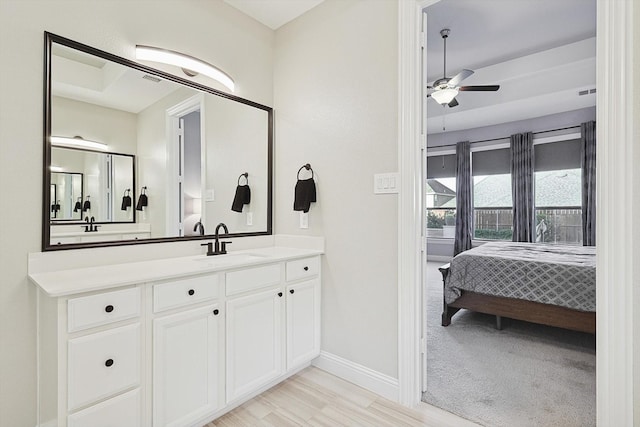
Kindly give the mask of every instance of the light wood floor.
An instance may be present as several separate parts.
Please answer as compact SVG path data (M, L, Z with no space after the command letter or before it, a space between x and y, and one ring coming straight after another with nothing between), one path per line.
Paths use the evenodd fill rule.
M372 426L377 427L398 426L466 427L478 425L453 416L436 408L423 404L417 409L409 409L386 399L314 367L309 367L285 381L208 424L204 427L225 427L270 426L274 427L303 426L337 427L342 426Z

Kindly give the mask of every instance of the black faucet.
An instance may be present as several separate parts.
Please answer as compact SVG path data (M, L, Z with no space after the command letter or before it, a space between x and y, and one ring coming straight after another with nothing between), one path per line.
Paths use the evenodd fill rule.
M85 216L85 221L88 225L85 226L85 232L97 232L100 225L98 225L94 224L95 220L96 219L92 216L89 220L89 216Z
M220 238L219 232L221 227L224 229L225 235L229 233L227 226L223 223L219 223L216 228L214 238L215 238L214 242L210 242L200 245L203 246L207 246L207 256L226 254L226 245L230 244L233 242L227 241L220 242L219 238ZM215 245L215 247L212 246Z
M195 224L193 231L195 232L199 230L199 234L202 235L206 234L205 233L204 225L202 224L201 219Z

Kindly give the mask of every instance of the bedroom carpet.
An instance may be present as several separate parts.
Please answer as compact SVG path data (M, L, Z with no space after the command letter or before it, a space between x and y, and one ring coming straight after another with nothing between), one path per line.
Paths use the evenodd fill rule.
M519 427L536 426L582 427L595 426L596 408L595 359L595 337L589 334L570 331L503 318L503 331L495 330L495 317L462 310L453 317L451 325L447 327L439 326L442 307L442 282L438 267L444 263L428 262L427 267L427 390L423 395L423 401L488 427L515 426Z

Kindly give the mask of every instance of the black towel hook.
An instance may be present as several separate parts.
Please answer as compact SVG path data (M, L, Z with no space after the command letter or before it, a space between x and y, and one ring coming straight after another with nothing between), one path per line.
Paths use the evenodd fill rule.
M141 195L142 195L146 194L147 186L143 186L141 189Z
M127 193L130 193L131 190L130 189L126 189L123 194L124 197L125 195L126 197Z
M313 169L312 169L310 164L308 163L300 167L297 173L297 177L298 181L300 179L299 176L300 172L304 169L309 170L311 173L311 177L313 180L314 174Z
M246 185L248 185L248 172L244 172L246 173L241 174L238 178L237 184L240 185L240 181L242 177L245 177L246 181Z

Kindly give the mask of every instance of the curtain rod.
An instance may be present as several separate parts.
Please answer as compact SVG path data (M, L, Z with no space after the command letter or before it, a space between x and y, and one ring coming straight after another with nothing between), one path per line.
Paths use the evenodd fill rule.
M567 127L548 130L543 131L533 132L533 135L535 135L571 129L580 128L580 125L571 126ZM509 135L505 137L488 139L475 141L470 141L471 144L487 142L503 140L504 139L509 139ZM444 147L456 146L457 143L453 143L449 144L441 145L430 147L426 147L433 149Z

